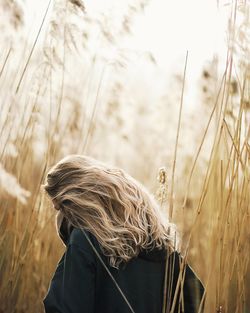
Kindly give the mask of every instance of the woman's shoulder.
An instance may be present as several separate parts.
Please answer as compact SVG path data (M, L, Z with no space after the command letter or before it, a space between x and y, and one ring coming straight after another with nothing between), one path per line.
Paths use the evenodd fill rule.
M202 298L203 293L205 292L205 288L201 279L197 273L194 269L189 263L184 261L184 257L181 252L175 251L170 256L171 263L174 265L174 270L177 282L179 274L183 269L184 281L184 293L186 292L190 298L189 301L191 301L190 299L193 298L192 300L193 302L197 301ZM193 292L196 296L196 298L192 296L192 291L190 294L190 290L193 290ZM184 266L181 265L183 264Z
M72 231L71 231L67 246L77 246L78 248L79 249L85 252L94 257L94 248L96 248L96 241L94 237L91 233L91 232L84 228L79 228L73 227Z

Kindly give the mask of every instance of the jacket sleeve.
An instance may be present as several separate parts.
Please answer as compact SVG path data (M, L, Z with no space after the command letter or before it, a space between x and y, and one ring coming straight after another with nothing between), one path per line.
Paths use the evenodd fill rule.
M203 284L189 264L186 265L186 270L184 282L184 312L187 313L199 312L199 309L203 295L205 290ZM204 304L202 304L200 312L203 313L204 311Z
M79 246L72 243L68 245L51 281L47 295L43 301L46 313L94 313L95 282L95 264L90 254Z

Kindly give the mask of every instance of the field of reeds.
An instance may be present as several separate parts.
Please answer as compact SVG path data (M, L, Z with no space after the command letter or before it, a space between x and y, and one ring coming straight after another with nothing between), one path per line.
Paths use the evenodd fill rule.
M0 255L0 313L43 312L42 300L46 293L50 279L64 248L55 231L55 212L41 188L47 169L65 155L73 153L84 153L121 167L147 186L159 199L172 220L176 223L180 232L182 251L188 250L188 260L206 286L205 313L250 313L250 307L250 151L250 4L246 1L227 2L228 18L225 63L215 57L205 63L200 73L199 83L190 87L187 74L193 71L189 64L190 53L185 51L181 69L167 78L160 71L153 55L122 48L122 40L133 34L133 21L148 8L149 1L124 1L120 10L107 11L98 15L88 13L87 5L80 1L62 1L39 2L41 14L33 17L33 23L25 26L32 17L27 9L31 2L1 1L0 6L1 13L0 28ZM168 179L166 186L160 186L156 178L161 167L166 167ZM191 106L186 97L188 87L196 90L196 104Z

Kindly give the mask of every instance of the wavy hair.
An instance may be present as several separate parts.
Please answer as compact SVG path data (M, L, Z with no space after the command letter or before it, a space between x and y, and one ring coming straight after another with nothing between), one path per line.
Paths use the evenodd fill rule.
M100 161L88 156L73 154L65 157L52 167L47 174L46 183L42 186L60 212L58 222L60 224L64 217L71 227L81 227L91 232L97 239L100 245L102 252L109 258L109 262L112 267L118 268L121 262L126 262L138 255L141 249L146 249L163 248L175 250L176 242L176 229L174 224L170 223L151 193L139 182L122 169L105 164ZM60 225L56 227L60 229Z

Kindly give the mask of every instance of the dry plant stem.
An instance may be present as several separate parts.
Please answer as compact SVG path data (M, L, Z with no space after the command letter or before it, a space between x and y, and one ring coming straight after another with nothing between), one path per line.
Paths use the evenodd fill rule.
M177 296L179 291L183 292L182 288L184 279L185 279L186 264L186 256L185 254L182 261L178 260L180 261L180 269L176 286L173 300L171 308L170 313L174 313L175 307L176 309L177 301ZM181 299L180 300L181 302Z
M189 175L188 182L184 199L182 206L183 210L185 208L189 191L194 170L203 145L210 125L212 120L212 118L218 105L219 97L221 90L221 89L223 85L223 90L222 99L223 101L225 94L226 83L226 79L228 68L229 65L229 82L230 80L232 69L232 63L233 65L232 58L232 52L230 48L228 48L227 54L227 58L226 67L221 83L216 99L215 104L209 118L208 124L207 125L199 147L194 160L191 170ZM234 24L235 26L236 14L236 9L237 7L235 3L234 12ZM219 114L219 120L221 115L222 111L222 105ZM218 132L218 128L217 129L216 133ZM233 14L233 9L232 11L232 16ZM219 128L220 123L218 123ZM228 94L227 97L229 96Z
M168 272L169 262L169 258L167 257L165 264L165 268L164 283L163 294L163 298L162 313L169 313L170 307L169 308L170 302L171 301L167 301L170 299L169 295L171 291L172 287L171 285L170 288L167 288L168 278ZM160 184L159 188L165 188L165 185L168 183L164 180L168 179L166 175L165 178L166 179L160 180ZM161 209L163 209L164 191L162 194L161 192L160 205ZM166 252L169 254L169 251ZM168 290L168 294L167 296L167 292ZM173 276L172 272L171 275Z
M26 236L28 236L28 231L30 228L33 215L35 210L34 209L34 205L32 205L32 209L28 217L28 219L25 226L24 231L22 236L17 254L16 262L13 266L12 272L15 273L16 269L17 269L18 263L21 258L25 258L27 251L28 253L28 248L25 252L25 254L23 257L21 254L24 244L25 244ZM34 197L32 198L36 199L38 195L40 188L39 186L42 184L43 175L41 175L39 182L37 185L37 189L34 193ZM30 244L26 246L31 246L32 238L31 238L32 236L31 235L29 240ZM42 172L42 173L43 174L44 174L45 166ZM17 211L18 213L18 210ZM34 233L34 230L33 231Z
M219 270L218 283L216 286L216 304L218 305L221 298L221 293L222 275L222 247L221 240L219 240L219 248L220 252L219 257ZM221 159L220 161L220 192L221 196L220 201L220 211L221 213L223 209L224 199L224 193L223 174L223 163ZM220 213L218 217L218 223L221 218Z
M12 107L10 103L9 106L8 111L6 115L6 119L5 119L1 130L0 137L1 138L2 138L4 130L5 129L6 129L10 118L10 114ZM3 148L0 155L0 160L4 159L3 158L6 146L9 141L11 129L10 130L5 141L5 145L4 143Z
M63 30L63 54L62 71L61 75L62 79L61 83L59 99L57 107L58 108L55 121L55 126L53 131L52 132L53 136L56 132L59 121L63 99L64 92L65 78L65 71L66 53L66 23L68 12L68 3L66 0L65 11L65 17L64 15L65 20L63 22L64 27ZM51 91L52 93L52 90Z
M196 165L202 148L206 138L208 130L210 126L213 116L218 105L219 99L220 94L222 86L225 82L224 81L226 73L226 70L223 76L221 83L217 96L215 103L215 104L209 117L209 119L203 136L197 152L189 175L186 191L184 199L182 206L183 210L185 208L189 191L194 170Z
M9 58L10 56L10 54L12 50L12 48L10 47L5 58L3 65L0 71L0 79L6 66Z
M228 70L229 65L231 61L233 60L229 61L229 54L230 50L228 49L227 55L227 59L226 68L224 74L223 74L221 83L216 99L215 104L210 115L204 134L202 138L201 143L196 154L196 156L190 173L186 190L186 192L182 207L183 208L185 207L191 182L191 181L195 167L203 145L205 141L206 136L212 120L214 113L215 113L218 106L220 93L221 93L221 88L223 87L222 95L222 99L221 101L223 102L225 96L226 82L226 78ZM221 118L221 115L223 111L222 108L223 106L221 105L219 112L218 120L222 119ZM213 152L216 141L215 139L210 157L209 164L211 159L212 153ZM218 121L217 126L216 133L217 134L219 129L221 125Z
M84 143L82 148L81 153L86 154L87 150L88 141L90 136L91 131L93 127L95 115L96 115L97 108L99 101L101 90L102 85L104 78L104 76L106 68L105 66L102 71L98 86L98 87L95 99L95 103L94 103L92 112L91 117L89 124L89 125L86 136L85 137Z
M90 67L89 72L90 73L86 76L89 77L87 85L87 94L84 102L82 103L86 103L86 108L89 101L89 98L92 84L94 80L95 67L97 59L97 54L95 54L92 61L92 65ZM80 122L81 127L82 126L80 130L80 134L83 134L83 129L84 131L87 116L86 109L85 111L82 118ZM77 153L79 153L79 155L82 151L82 148L81 143L82 139L80 135L76 145Z
M240 162L243 174L246 178L248 181L249 179L249 174L247 171L247 167L245 167L244 162L244 161L242 158L242 153L238 151L240 147L237 147L237 137L236 139L234 138L233 137L230 131L227 123L225 119L223 119L223 122L227 131L228 134L232 142L232 143L230 154L231 157L232 151L234 151L237 153L237 157L239 158L239 162ZM246 138L244 143L243 146L244 147L247 149L246 146L247 148L247 141L248 139ZM229 161L228 161L226 170L226 174L227 174L229 167ZM247 152L247 150L246 149L246 154ZM233 149L234 147L234 150Z
M194 224L196 223L198 216L198 215L200 212L201 206L205 197L205 192L203 192L203 194L202 198L200 200L198 207L197 214L195 218ZM211 156L213 155L213 151L216 145L217 146L218 146L220 139L223 127L223 125L222 124L219 134L219 140L214 142L217 142L217 144L213 146L213 147L212 151ZM239 162L237 162L237 167L235 172L233 176L233 181L234 179L236 174L235 174L238 169L238 166ZM231 194L231 192L229 192L229 195L226 204L226 209L229 202L229 198ZM192 232L194 228L193 226L190 235L188 243L189 242L192 235ZM207 184L206 183L203 187L203 191L205 190L205 191L208 189L206 188L204 187L207 186ZM231 76L231 65L230 68L230 72L229 79ZM207 174L206 177L205 182L207 181L208 182L207 178L208 176ZM211 157L210 160L209 164L211 164ZM232 181L231 184L231 188L229 189L232 189ZM223 121L225 121L225 119L223 116ZM239 159L241 160L241 153ZM211 272L211 268L210 266L210 271L208 272ZM225 113L223 114L225 117ZM227 97L228 99L228 94ZM234 141L233 144L234 146ZM225 112L225 110L223 111ZM239 120L241 120L240 118ZM207 173L208 174L208 170ZM227 101L226 102L227 104ZM240 110L241 112L241 109ZM237 132L236 133L237 135Z
M172 220L173 210L173 196L174 186L175 170L177 154L177 150L179 138L180 128L182 112L183 103L184 91L185 84L186 72L188 57L188 50L186 53L184 70L183 77L182 89L181 96L180 108L179 112L178 121L177 131L175 143L174 157L173 162L172 172L171 183L170 195L169 214L169 218L170 222Z
M52 137L53 135L51 131L50 133L50 129L53 129L52 124L52 67L50 63L49 72L49 118L47 134L47 146L45 158L45 164L44 171L46 171L48 166L49 165L51 164L50 159L52 157L54 157L51 154ZM38 93L39 94L41 86L39 84ZM45 74L45 70L44 68L44 72Z
M193 225L196 223L198 215L200 214L201 208L202 205L204 200L207 193L207 190L210 177L209 173L211 169L211 161L214 154L216 150L215 149L218 145L220 141L222 133L223 127L221 120L222 118L222 122L226 111L227 101L225 101L224 108L222 111L223 105L223 103L225 92L225 84L224 86L223 96L222 99L222 103L219 116L218 121L215 139L213 145L210 155L208 168L207 169L204 181L201 195L197 208L197 214L195 218L195 221ZM229 81L230 83L231 73L231 67L230 65L229 77ZM232 64L232 58L229 63L230 64ZM223 112L223 117L221 117L222 112Z
M32 121L33 117L33 114L37 111L36 106L36 105L38 98L38 94L37 92L35 100L33 103L30 116L29 117L28 121L24 129L24 131L21 138L19 136L19 138L17 137L14 143L15 143L16 146L19 147L20 150L25 151L25 147L24 144L26 143L27 146L26 137L27 133L32 130L34 126L34 122ZM16 163L18 160L17 158L14 163L14 167L16 167ZM22 119L24 122L24 115L26 114L23 114ZM24 124L24 123L25 122L21 123Z
M51 2L51 0L49 0L47 7L45 12L40 26L34 42L30 52L28 58L26 62L23 70L21 74L21 76L19 80L16 88L15 93L18 93L19 89L25 73L28 67L31 57L33 53L39 37L47 15Z
M50 6L51 0L48 3L46 10L43 16L43 20L42 21L39 29L37 34L33 45L29 54L28 58L26 62L20 78L18 83L16 89L15 93L17 94L18 92L22 81L25 73L28 67L31 57L33 53L39 37L43 26ZM2 159L5 149L7 142L9 142L12 130L12 129L14 126L14 124L13 124L8 136L7 137L6 143L2 152L1 155L0 159ZM13 105L10 105L10 110L12 106ZM23 114L24 116L24 111Z
M231 194L233 183L235 176L237 181L237 177L236 174L238 170L239 161L239 158L238 158L234 175L232 180L230 183L230 189L228 197L228 200L231 195ZM218 234L222 234L222 236L220 242L222 242L222 244L225 240L225 226L224 228L222 224L220 224L217 226L221 228L220 229L218 232ZM228 209L226 210L224 209L228 207L227 206L229 202L227 199L226 206L226 207L221 209L221 216L227 215L225 214L228 213L227 216L227 221L230 213ZM234 238L239 238L237 246L239 245L240 239L237 234L235 234ZM224 189L223 176L221 181L223 185L222 186ZM237 255L236 253L235 258L238 258L238 254ZM234 266L235 265L233 265L231 273L232 273ZM221 257L223 251L221 249ZM243 219L241 224L243 225ZM242 154L243 150L243 148L241 152ZM243 179L245 180L245 175ZM239 215L237 219L238 221L239 217ZM230 262L234 264L235 260L234 262ZM236 229L233 231L236 232ZM220 216L219 219L220 221ZM235 160L234 162L236 162ZM238 190L237 188L236 190ZM244 181L243 182L244 184ZM229 224L229 221L228 222ZM237 250L238 252L238 249ZM225 251L224 252L225 254Z

